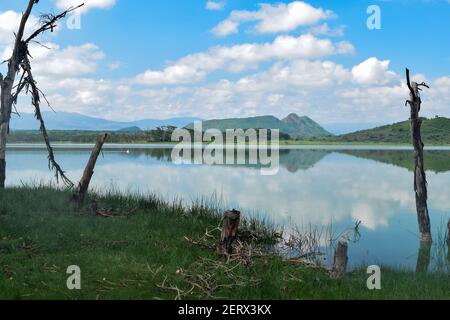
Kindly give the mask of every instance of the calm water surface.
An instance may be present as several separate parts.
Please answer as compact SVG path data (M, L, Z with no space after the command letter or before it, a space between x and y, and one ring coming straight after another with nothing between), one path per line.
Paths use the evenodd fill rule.
M417 222L412 184L412 152L408 148L378 147L289 147L280 151L280 170L276 176L262 176L258 167L244 166L175 165L171 160L171 146L137 146L109 145L97 165L92 185L96 190L115 189L125 191L151 192L170 200L181 198L188 202L201 198L208 198L214 195L229 206L241 209L246 214L258 214L288 228L297 225L301 228L312 225L317 228L332 229L338 233L354 226L356 221L362 221L360 229L361 239L356 243L350 244L350 265L382 264L412 269L416 267L418 247ZM450 149L435 148L427 151L426 158L429 188L429 203L435 238L442 234L441 230L450 217ZM45 150L40 146L9 146L7 153L7 185L12 186L42 182L54 182L53 175L48 170ZM78 181L90 154L89 148L65 145L57 147L57 159L73 181ZM432 268L442 262L433 254Z

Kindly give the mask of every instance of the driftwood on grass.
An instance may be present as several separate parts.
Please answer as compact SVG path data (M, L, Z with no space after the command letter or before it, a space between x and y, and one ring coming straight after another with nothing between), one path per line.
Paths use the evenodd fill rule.
M426 174L424 168L424 144L421 137L421 130L422 120L420 117L419 113L421 109L421 99L420 92L422 87L430 88L424 83L419 84L410 80L410 73L409 69L406 69L407 84L410 91L410 99L406 102L407 106L409 104L411 111L411 131L412 141L414 148L415 161L414 178L414 186L416 201L416 205L420 236L420 242L432 242L431 226L427 202L428 200L428 196Z
M333 278L340 278L344 276L346 272L348 261L348 244L345 242L339 241L335 250L335 251L333 267L331 274Z
M35 111L35 117L40 123L40 127L48 152L49 168L55 171L56 178L62 180L67 186L72 187L73 185L56 161L50 143L40 109L40 98L43 97L46 101L44 93L39 89L31 71L30 54L28 48L31 42L39 44L35 39L40 35L48 30L53 31L57 26L57 22L71 12L83 6L72 7L65 11L57 15L50 14L42 15L40 20L41 24L28 38L24 37L25 28L34 6L39 0L29 0L27 7L23 14L17 31L15 34L15 40L11 57L4 62L8 62L7 73L4 78L0 73L0 86L1 90L0 105L0 189L5 188L6 170L6 146L10 123L11 115L16 104L19 96L24 90L26 94L31 93L31 101ZM16 76L20 74L19 82L15 85Z
M100 208L99 208L97 200L93 199L89 208L88 207L88 211L91 215L96 216L101 216L105 218L110 218L118 216L113 210L114 209Z
M233 245L237 238L241 216L241 212L233 209L224 213L223 221L223 225L221 235L219 247L219 254L224 255L229 255L233 254Z
M95 166L99 155L100 154L104 144L108 138L108 134L104 134L103 136L99 138L95 146L92 151L90 158L86 166L82 177L80 181L78 186L77 191L73 196L73 201L80 205L84 202L85 197L89 187L90 182L94 173Z

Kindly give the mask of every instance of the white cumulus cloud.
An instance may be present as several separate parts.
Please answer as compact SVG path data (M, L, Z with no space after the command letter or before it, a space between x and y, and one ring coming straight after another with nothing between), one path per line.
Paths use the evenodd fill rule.
M258 64L263 62L280 60L318 58L338 54L349 54L353 52L354 48L349 42L342 42L334 43L328 39L321 39L309 34L305 34L298 37L288 36L278 36L271 42L256 44L258 43L250 43L231 46L222 46L214 47L205 52L198 53L186 56L175 63L160 71L149 70L137 77L137 81L146 84L170 84L191 83L203 79L208 73L219 70L224 70L232 72L240 72L247 69L256 68Z
M70 46L65 48L61 48L55 44L50 43L45 45L51 49L48 49L34 43L30 48L30 52L33 57L32 63L34 72L38 76L69 77L79 76L94 73L97 69L97 63L104 58L104 54L95 44L84 44L80 46Z
M239 23L235 21L231 20L224 20L215 27L212 31L216 36L224 37L229 35L238 33L239 31Z
M301 26L313 25L323 20L331 18L335 16L332 11L316 8L309 4L301 1L295 1L288 4L283 3L275 4L259 4L260 8L256 11L238 10L233 11L228 18L213 29L214 33L219 36L226 36L236 32L240 24L244 22L256 22L255 30L260 33L275 33L292 31Z
M14 40L14 32L17 32L21 20L22 14L11 10L3 12L0 12L0 45L11 45ZM26 26L25 35L30 34L32 29L39 24L39 19L34 16L30 16L30 17Z
M206 9L209 10L218 11L224 9L226 2L224 1L216 1L209 0L206 4Z
M385 84L389 82L396 77L395 73L389 70L390 60L385 60L381 61L374 57L373 57L366 60L353 68L352 71L353 76L356 82L367 85L372 85L376 84L381 85Z
M86 12L92 9L107 9L111 8L116 4L116 0L55 0L56 7L62 10L65 10L71 7L74 7L84 3L84 6L79 10L83 13L87 13Z

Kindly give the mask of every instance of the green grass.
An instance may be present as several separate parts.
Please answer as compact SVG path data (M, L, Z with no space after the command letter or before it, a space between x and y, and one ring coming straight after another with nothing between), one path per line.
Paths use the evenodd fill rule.
M152 197L109 195L97 198L100 206L112 208L121 215L113 218L104 218L90 215L85 209L79 210L68 203L69 193L44 187L34 188L23 187L0 191L0 299L175 299L178 295L175 286L181 291L180 297L186 299L232 298L239 299L450 299L450 278L448 274L421 274L383 269L382 280L383 290L370 292L366 287L367 275L362 271L353 272L340 280L332 280L325 271L287 263L281 257L271 254L228 263L216 255L215 251L207 247L194 244L185 238L197 240L204 235L206 229L212 230L220 224L218 210L199 203L186 209L177 204L170 205ZM245 222L243 228L243 241L258 230L257 242L270 241L271 228L260 224ZM71 265L81 266L82 291L69 291L66 287L66 268ZM216 240L210 239L206 243L213 244ZM216 237L217 231L211 233Z

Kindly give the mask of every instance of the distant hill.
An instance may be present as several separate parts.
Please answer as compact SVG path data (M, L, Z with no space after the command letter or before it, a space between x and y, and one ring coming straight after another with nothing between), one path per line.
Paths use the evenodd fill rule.
M286 124L290 129L291 127L291 132L285 132L293 136L299 138L307 138L316 137L331 136L332 134L326 130L313 120L306 116L301 117L296 114L291 114L281 121Z
M288 134L291 138L298 139L307 139L315 137L320 137L331 136L332 134L327 131L311 119L307 117L301 117L295 114L291 114L283 120L281 120L273 116L263 116L243 118L209 120L203 122L203 130L205 131L211 129L217 129L224 132L228 129L244 129L244 130L253 128L256 129L279 129L281 133ZM193 129L193 123L186 127L189 129Z
M153 129L157 127L169 125L179 127L183 127L199 119L190 117L166 119L162 120L154 119L145 119L137 121L125 122L112 121L83 115L77 113L59 112L43 112L43 116L48 130L70 130L93 131L115 131L127 128L136 127L143 130ZM21 117L13 116L11 123L11 130L39 130L39 125L33 114L22 113Z
M141 128L140 128L136 126L131 126L133 127L129 127L118 130L118 132L126 132L130 133L135 132L142 132Z
M403 144L411 142L410 121L405 121L368 130L359 131L354 133L337 136L332 138L334 141L343 142L362 142L395 143ZM422 137L425 144L437 144L446 145L450 144L450 119L442 117L431 119L424 119L422 127Z

